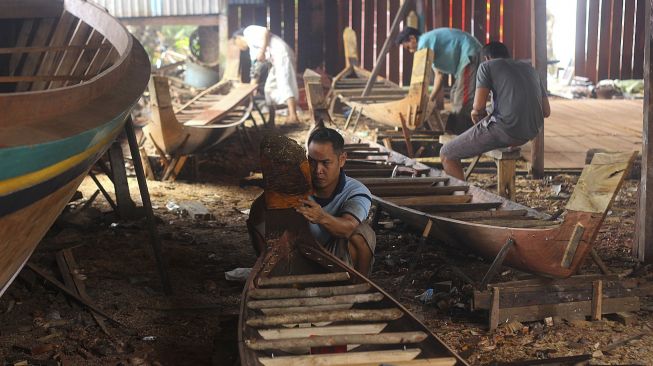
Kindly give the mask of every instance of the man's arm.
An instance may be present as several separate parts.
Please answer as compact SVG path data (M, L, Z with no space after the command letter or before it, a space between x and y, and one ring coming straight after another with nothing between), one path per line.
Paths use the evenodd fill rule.
M551 112L550 104L549 101L548 97L545 92L542 97L542 108L543 116L546 118L550 116Z
M440 70L434 69L435 73L433 87L432 94L431 92L430 99L433 101L436 97L442 88L443 86L444 74L439 71Z
M473 108L471 112L471 118L474 123L476 123L487 114L486 111L486 105L490 90L489 88L481 87L477 87L475 93L473 105Z
M300 213L308 220L313 223L318 224L324 228L328 232L332 235L339 238L349 238L359 224L359 222L353 215L346 213L339 217L331 215L322 209L322 208L317 202L310 200L301 201L305 206L296 208L296 211Z
M257 58L258 61L263 61L266 59L265 54L268 47L270 43L271 35L270 31L266 28L264 32L263 39L263 44L261 48L261 50Z

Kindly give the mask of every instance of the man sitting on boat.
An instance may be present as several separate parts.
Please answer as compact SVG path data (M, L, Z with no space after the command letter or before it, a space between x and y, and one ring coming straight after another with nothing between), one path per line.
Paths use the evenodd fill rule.
M343 168L346 161L346 153L344 149L344 139L337 131L329 128L322 128L314 130L308 140L308 156L314 193L310 200L303 201L303 206L295 209L310 222L310 230L316 240L329 251L344 262L365 275L369 275L373 263L376 238L374 231L365 221L371 206L371 193L362 183L345 175ZM265 247L264 239L266 210L263 196L259 196L252 205L247 225L253 245L258 254L262 253Z
M440 156L445 172L451 176L464 180L464 175L461 159L473 157L494 149L522 145L535 137L543 127L543 119L551 114L550 107L546 91L536 71L530 64L512 59L506 46L499 42L491 42L482 48L481 55L485 61L479 67L477 74L476 89L471 117L475 125L442 147L440 152ZM486 104L491 91L493 103L491 112L487 115Z
M236 45L243 51L249 49L250 56L252 63L269 61L271 65L264 87L264 92L267 105L270 106L271 122L274 122L274 106L286 104L288 108L288 117L287 122L292 123L298 122L297 109L298 89L295 70L293 50L278 36L271 33L266 27L252 25L233 33Z
M411 53L425 48L429 48L434 51L433 67L435 74L433 89L430 96L430 103L435 103L436 96L442 89L446 74L455 76L455 81L450 91L452 109L447 121L447 130L457 134L462 132L472 126L472 122L469 116L472 106L473 99L472 94L475 89L476 72L479 62L479 53L482 46L472 35L461 30L448 28L437 28L423 34L417 29L410 27L405 27L398 35L395 40L396 44L400 44Z

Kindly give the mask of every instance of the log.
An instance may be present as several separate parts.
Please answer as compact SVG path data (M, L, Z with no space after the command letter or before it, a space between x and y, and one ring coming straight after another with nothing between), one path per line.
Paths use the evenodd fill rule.
M401 310L394 308L389 309L371 310L348 310L326 311L321 311L310 313L306 313L265 316L253 316L245 322L249 326L257 328L287 324L327 322L342 321L382 321L395 320L400 318L404 315Z
M266 366L309 366L318 365L322 366L345 365L353 365L360 364L365 362L378 364L383 363L393 363L412 360L422 352L418 347L414 349L377 351L363 352L354 352L297 356L273 357L275 358L261 357L257 360Z
M467 192L470 186L434 186L426 185L428 186L399 187L395 186L385 187L368 187L373 195L384 197L390 195L398 197L399 196L416 196L439 195L450 195L458 191L463 192Z
M247 303L248 308L253 309L271 308L312 306L331 305L357 303L377 302L382 300L385 297L379 292L375 293L346 295L341 295L326 297L309 297L299 298L281 299L259 300L254 300Z
M269 299L294 298L328 296L362 293L367 291L372 287L367 283L362 283L362 284L326 287L315 287L303 289L289 288L284 288L254 289L249 292L249 296L256 299Z
M398 332L375 334L356 334L342 335L320 336L314 336L307 338L297 338L273 340L246 340L245 342L248 348L255 350L266 350L313 347L326 347L339 345L360 344L358 345L373 344L377 345L396 344L412 344L421 342L428 336L425 332L418 331L412 332Z
M262 311L266 315L278 315L283 314L302 313L306 313L318 311L344 310L353 308L353 303L346 303L348 304L324 305L312 306L290 307L281 307L263 308L258 310Z
M301 275L279 276L275 277L261 277L258 281L258 286L264 287L265 286L291 285L309 283L334 282L346 281L350 279L350 276L348 272L338 272L334 273Z
M348 325L342 325L318 327L290 328L264 329L257 330L264 339L277 339L300 338L304 338L312 336L325 336L336 335L359 334L379 334L388 324L386 323L376 323L372 324Z

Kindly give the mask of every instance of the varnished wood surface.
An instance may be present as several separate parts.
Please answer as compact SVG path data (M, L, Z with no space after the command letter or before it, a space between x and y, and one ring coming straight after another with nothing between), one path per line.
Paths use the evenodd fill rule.
M642 135L643 105L641 100L608 100L586 99L584 100L551 100L551 117L544 119L545 153L545 168L582 168L585 164L586 151L593 148L600 148L610 151L641 151ZM522 154L526 160L530 161L530 143L523 147Z

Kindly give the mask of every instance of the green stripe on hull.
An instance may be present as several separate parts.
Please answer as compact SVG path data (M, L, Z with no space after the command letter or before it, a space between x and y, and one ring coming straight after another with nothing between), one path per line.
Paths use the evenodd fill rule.
M37 171L67 159L83 152L95 144L97 140L104 137L124 121L131 109L130 108L112 120L98 127L67 138L35 145L24 146L0 149L0 182L9 179Z

